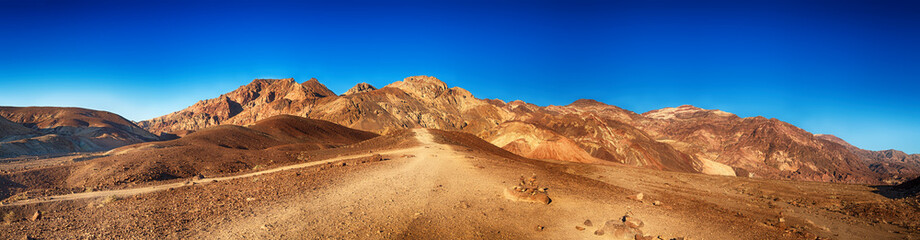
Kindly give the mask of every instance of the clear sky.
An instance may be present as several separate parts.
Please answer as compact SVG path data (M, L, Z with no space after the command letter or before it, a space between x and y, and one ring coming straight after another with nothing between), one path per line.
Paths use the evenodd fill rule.
M395 2L369 1L274 2L268 1L0 1L0 105L76 106L111 111L137 121L163 115L230 91L255 79L293 77L302 82L314 76L339 94L361 81L380 87L411 75L433 75L452 85L466 88L479 98L519 99L541 105L564 105L580 98L590 98L638 112L687 104L728 111L744 117L761 115L787 121L811 132L835 134L859 147L876 150L893 148L920 154L920 6L917 1L775 1L689 1L685 0L587 1L407 1Z

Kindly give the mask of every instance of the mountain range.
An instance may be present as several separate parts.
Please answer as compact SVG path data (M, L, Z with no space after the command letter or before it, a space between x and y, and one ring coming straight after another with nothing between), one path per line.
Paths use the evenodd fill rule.
M895 183L908 180L920 175L920 154L908 155L898 151L870 151L857 148L836 137L811 133L783 121L758 116L742 118L724 111L703 109L688 105L655 110L640 114L593 100L583 99L564 106L539 106L521 101L476 98L468 91L459 87L450 87L444 82L431 76L412 76L379 88L362 82L341 95L335 94L314 78L300 84L293 79L258 79L216 98L201 101L183 110L137 123L140 127L164 137L185 135L209 127L225 124L248 125L273 116L286 114L328 121L352 128L383 134L398 130L419 127L471 133L502 148L525 157L602 164L622 164L661 170L761 178L853 183Z

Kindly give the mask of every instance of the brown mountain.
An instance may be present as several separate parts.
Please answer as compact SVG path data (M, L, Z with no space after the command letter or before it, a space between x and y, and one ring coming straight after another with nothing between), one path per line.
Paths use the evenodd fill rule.
M913 177L920 175L920 154L907 154L901 151L890 149L891 150L874 151L861 149L852 145L836 136L827 134L816 134L815 136L821 139L837 143L845 147L851 152L862 158L865 162L869 163L869 168L873 171L883 176L887 176L884 180L888 184L906 181Z
M195 130L222 124L232 124L243 125L283 113L305 116L315 103L317 99L336 95L315 79L299 84L292 79L256 79L250 84L217 98L200 101L187 109L149 120L140 122L140 126L154 133L160 134L166 132L182 136L189 133L181 130Z
M58 154L74 152L101 151L136 143L158 140L158 137L137 126L132 122L118 115L108 112L77 108L41 107L0 107L0 153L0 157L13 157L27 155L35 155Z
M741 118L729 113L717 110L706 110L691 106L683 106L650 111L642 115L650 119L642 124L642 128L662 141L670 144L680 150L694 156L701 161L730 166L737 176L739 172L767 178L844 182L877 182L882 178L871 171L868 164L839 144L817 138L812 134L788 123L777 120L760 117Z
M309 89L289 87L297 84L292 79L268 80L259 79L219 98L202 101L185 110L139 123L154 132L190 132L205 126L213 126L222 123L245 124L278 114L288 114L326 120L349 127L380 133L386 133L394 130L417 127L462 131L490 138L502 135L500 146L526 156L569 161L592 162L607 161L661 169L696 172L692 159L667 145L656 142L637 129L624 123L602 119L584 119L576 115L568 115L542 107L521 102L506 103L499 100L486 100L475 98L470 92L458 87L448 88L447 84L433 77L415 76L398 81L376 90L363 90L340 96L331 95L317 96L296 101L285 98L270 98L265 96L300 96ZM539 132L522 131L529 128L498 126L509 121L515 121L544 130ZM584 135L593 133L599 125L606 127L599 138ZM241 106L237 111L224 111L225 106ZM313 79L316 88L326 89ZM241 96L259 96L239 100ZM600 138L617 139L615 143ZM540 139L540 141L527 141L523 139ZM616 133L627 134L622 137Z
M458 87L451 87L434 77L414 76L378 89L360 84L338 97L314 79L298 85L293 79L268 80L260 79L214 99L205 100L178 112L138 123L152 132L182 133L226 123L244 125L275 115L287 114L325 120L349 127L383 134L396 130L417 127L461 131L473 134L514 153L529 157L579 162L618 163L655 169L723 175L839 182L876 183L891 178L891 171L882 171L842 145L815 137L810 133L782 121L760 117L743 118L718 110L706 110L690 106L662 109L640 114L592 100L580 100L566 106L538 106L520 101L509 102L475 98L470 92ZM902 174L909 175L913 165L905 164Z

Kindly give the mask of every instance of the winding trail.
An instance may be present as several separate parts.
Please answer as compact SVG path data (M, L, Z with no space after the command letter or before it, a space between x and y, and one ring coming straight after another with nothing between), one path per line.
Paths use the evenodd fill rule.
M412 153L419 150L421 147L404 149L383 151L363 154L347 155L324 160L291 165L255 172L237 175L213 178L195 179L189 179L188 181L133 188L77 193L63 195L49 196L23 200L10 203L2 204L5 206L14 206L43 203L84 199L107 197L113 196L117 197L121 197L154 192L198 184L206 184L218 181L223 181L251 177L283 171L309 167L345 160L363 157L367 157L376 154L393 154Z

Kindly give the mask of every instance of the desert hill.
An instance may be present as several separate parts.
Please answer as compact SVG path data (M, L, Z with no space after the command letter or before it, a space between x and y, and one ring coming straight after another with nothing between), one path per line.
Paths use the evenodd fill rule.
M467 132L488 140L500 147L523 156L577 162L616 163L662 170L763 178L860 183L898 182L920 174L920 160L906 158L903 163L893 164L878 158L866 158L839 144L821 139L810 133L780 120L757 117L741 118L731 113L688 106L661 109L640 114L592 100L580 100L565 106L539 106L520 101L509 102L476 98L470 92L458 87L451 87L437 78L426 76L413 76L378 89L366 84L359 84L341 96L335 95L314 78L300 85L292 79L269 80L258 79L218 98L206 100L172 114L140 122L139 125L152 132L181 134L212 126L227 124L246 125L276 115L286 114L330 121L348 127L383 134L393 131L417 127Z
M0 153L0 158L34 155L61 154L75 152L103 151L122 146L138 143L158 140L159 138L120 116L109 112L77 108L41 107L0 107Z
M117 188L126 184L138 184L204 175L210 176L233 173L301 161L311 151L336 148L360 142L364 144L377 144L373 141L364 141L378 136L377 134L347 128L329 122L284 115L279 115L257 122L251 126L220 125L200 130L179 139L130 145L111 150L105 153L92 155L83 160L55 166L46 166L3 174L0 177L12 183L3 187L20 186L2 191L10 195L52 191L85 191L89 189Z

